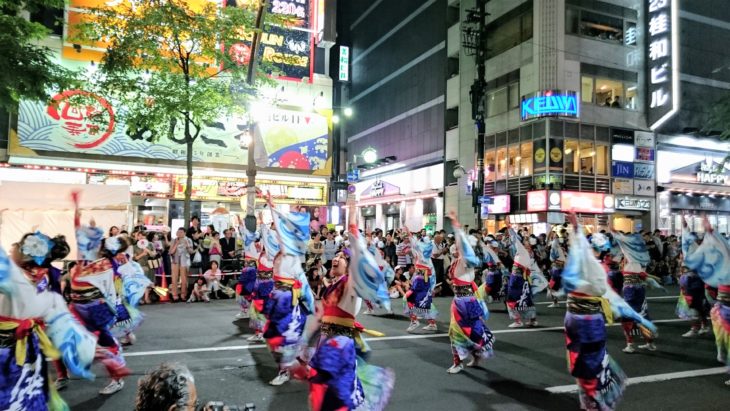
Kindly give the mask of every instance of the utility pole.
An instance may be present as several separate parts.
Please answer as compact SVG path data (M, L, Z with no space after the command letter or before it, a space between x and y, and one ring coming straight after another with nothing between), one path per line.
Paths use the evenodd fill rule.
M245 222L244 223L247 229L252 232L256 231L257 225L257 220L255 214L256 186L256 178L257 172L255 160L255 121L250 121L249 124L251 137L247 150L247 168L246 172L247 178L247 202ZM256 61L260 41L263 29L264 20L268 5L266 0L262 0L257 12L255 28L251 45L250 57L247 75L247 83L253 87L255 83ZM249 105L248 112L251 120L251 111Z
M488 15L486 11L486 3L490 0L477 0L477 7L467 11L467 17L462 30L462 44L467 55L474 55L477 68L477 75L470 89L470 97L472 109L472 118L475 122L477 134L476 145L476 186L472 188L472 203L476 216L476 226L480 231L482 226L480 197L484 194L484 155L485 121L486 103L485 99L486 85L486 62L487 50L486 19Z

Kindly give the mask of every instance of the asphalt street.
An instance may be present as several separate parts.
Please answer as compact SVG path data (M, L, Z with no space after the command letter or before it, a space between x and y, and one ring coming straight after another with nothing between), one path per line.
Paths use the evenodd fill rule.
M501 303L490 304L491 316L488 324L496 335L496 357L457 375L446 374L452 359L447 335L449 298L435 299L440 310L439 331L435 334L407 334L408 319L401 315L358 316L365 327L383 332L387 336L369 339L372 350L371 363L394 368L396 375L396 385L388 410L579 410L573 379L568 375L562 328L564 308L547 308L546 297L537 297L539 328L510 330L506 311ZM233 404L255 403L257 410L307 410L307 384L293 381L277 388L266 384L276 373L276 366L263 344L248 345L245 338L251 335L247 320L234 320L238 308L232 299L209 303L169 304L142 307L147 319L137 334L137 343L124 351L133 374L128 378L124 390L108 398L96 394L108 381L102 368L94 366L98 378L93 382L74 380L62 394L73 410L133 410L136 381L146 371L165 361L186 363L195 376L201 401L218 400ZM657 352L622 353L624 340L619 326L609 327L609 351L631 379L619 410L727 410L730 391L723 383L728 377L722 365L717 362L714 341L711 335L693 339L681 338L689 324L677 319L674 312L678 291L670 286L667 293L650 292L650 314L660 328ZM400 301L393 300L396 313L402 310Z

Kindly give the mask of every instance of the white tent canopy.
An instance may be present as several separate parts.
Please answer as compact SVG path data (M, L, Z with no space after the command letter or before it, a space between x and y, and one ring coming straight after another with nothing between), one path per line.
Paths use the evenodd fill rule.
M129 216L130 194L128 186L60 184L50 183L33 183L0 181L0 246L7 249L27 232L38 230L50 236L65 235L72 249L69 259L76 259L75 237L73 224L74 214L74 206L71 199L71 192L80 191L80 206L82 213L82 222L87 223L92 216L100 228L107 229L113 225L120 227L128 224Z

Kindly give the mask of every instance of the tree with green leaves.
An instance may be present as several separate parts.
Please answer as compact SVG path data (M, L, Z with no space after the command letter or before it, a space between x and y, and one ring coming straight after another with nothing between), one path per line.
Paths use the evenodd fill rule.
M719 133L719 137L724 140L730 140L730 96L725 96L714 103L710 109L708 121L703 131L714 134ZM726 161L730 160L730 153L727 160Z
M39 23L32 22L28 19L29 15L48 9L64 8L64 0L0 0L0 71L0 104L0 108L15 112L21 99L44 101L49 100L51 90L60 90L70 87L76 77L76 73L61 66L54 59L52 50L37 43L47 37L51 30Z
M89 11L93 17L74 27L73 41L86 45L105 46L106 52L98 68L92 75L87 86L121 104L124 109L120 115L130 135L147 135L150 142L164 137L186 147L187 178L185 192L184 220L187 225L190 219L190 205L193 177L193 145L200 135L204 125L235 113L243 115L246 104L256 92L256 88L267 81L266 76L250 76L248 72L251 53L250 43L241 40L252 36L260 9L266 3L257 1L239 1L237 7L219 7L212 2L181 0L150 0L143 2L125 2L112 8L97 8ZM259 72L267 68L254 64Z

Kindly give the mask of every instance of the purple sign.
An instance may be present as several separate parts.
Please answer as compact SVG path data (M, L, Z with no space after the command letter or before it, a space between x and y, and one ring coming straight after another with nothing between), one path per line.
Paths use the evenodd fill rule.
M612 176L616 178L634 178L634 164L630 162L612 161Z

